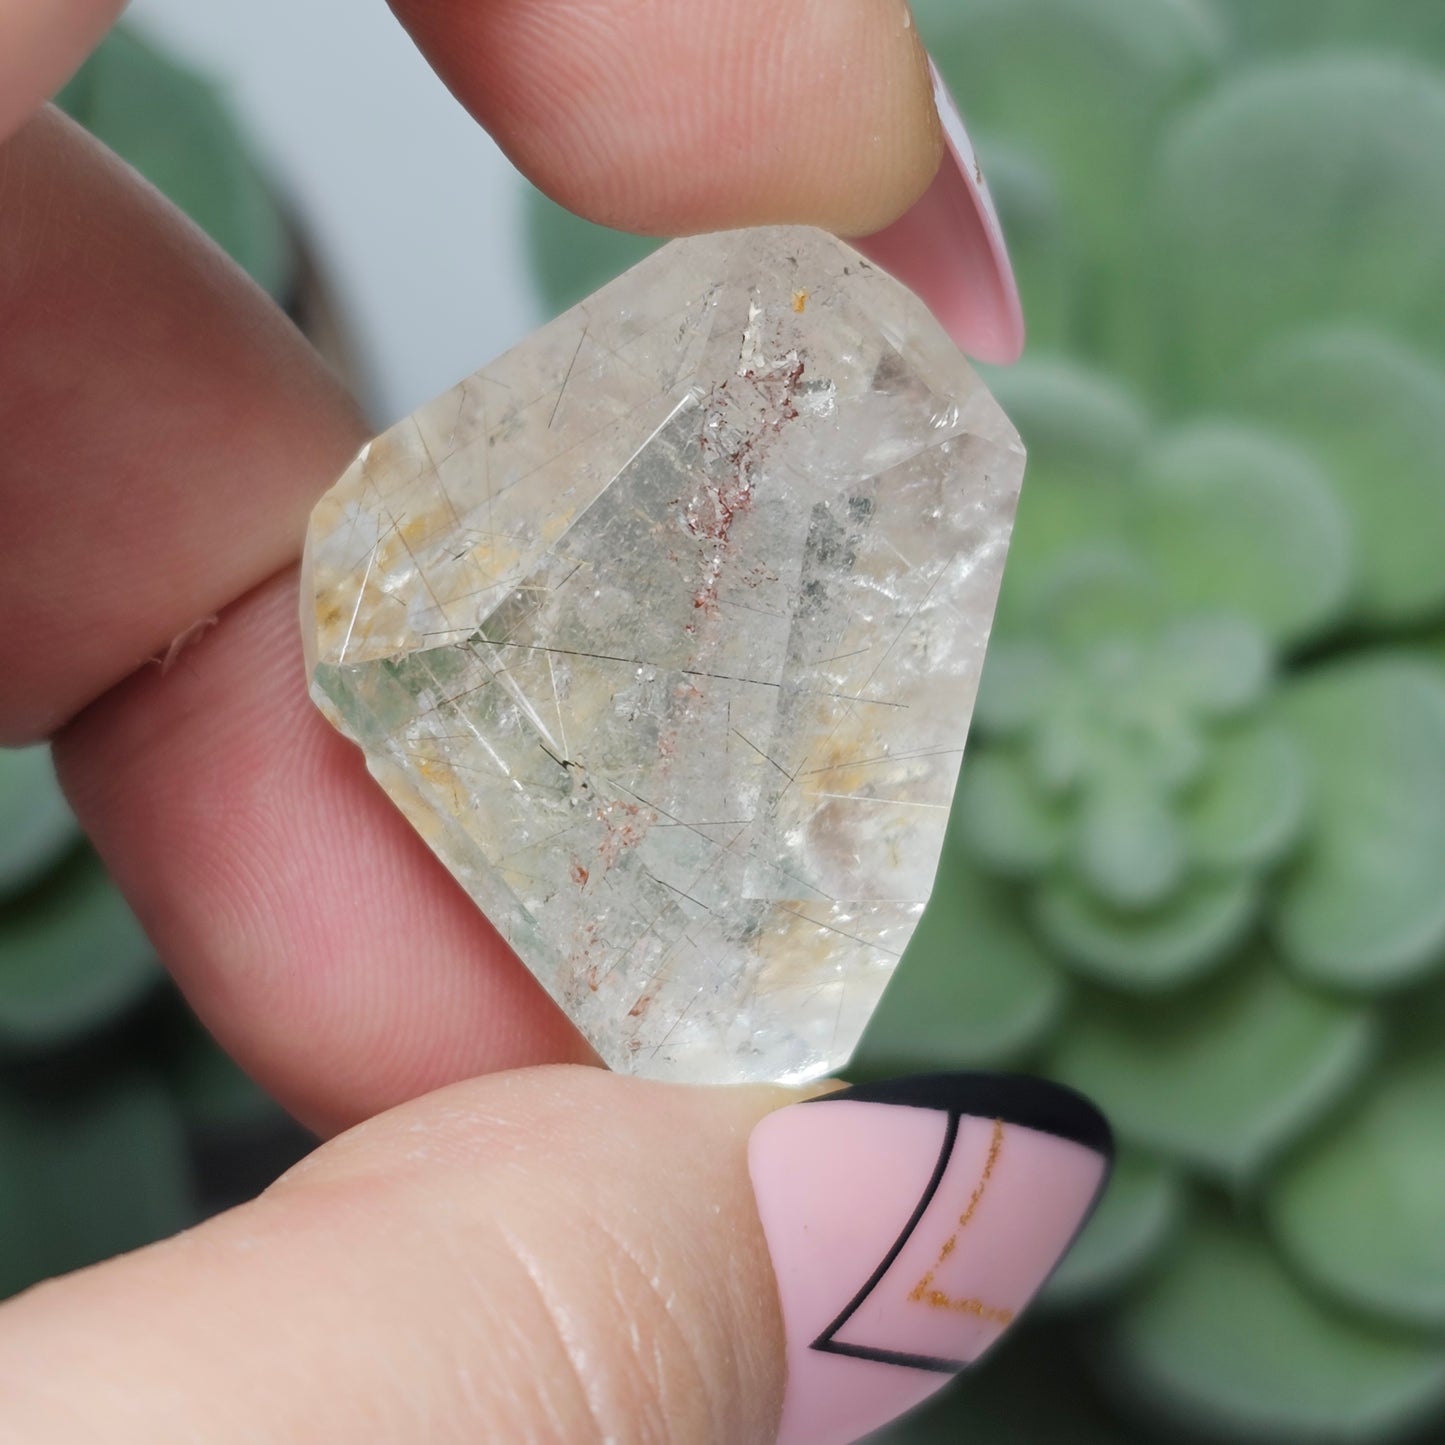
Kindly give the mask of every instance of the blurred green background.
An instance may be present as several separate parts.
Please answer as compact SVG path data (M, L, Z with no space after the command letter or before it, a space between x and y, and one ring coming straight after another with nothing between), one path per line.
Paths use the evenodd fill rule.
M852 1074L941 1067L1023 1067L1077 1084L1109 1111L1124 1147L1110 1196L1032 1317L954 1397L889 1434L890 1441L1065 1442L1384 1442L1445 1439L1445 5L1439 0L914 0L919 24L965 107L1011 239L1032 336L1027 361L989 378L1026 438L1031 466L939 890ZM260 1186L306 1143L216 1052L161 980L144 941L75 832L40 751L0 755L0 1293L171 1230ZM186 207L283 302L299 308L297 246L210 90L132 38L117 37L69 88L64 103ZM527 218L538 288L559 309L628 265L650 244L597 230L533 196Z

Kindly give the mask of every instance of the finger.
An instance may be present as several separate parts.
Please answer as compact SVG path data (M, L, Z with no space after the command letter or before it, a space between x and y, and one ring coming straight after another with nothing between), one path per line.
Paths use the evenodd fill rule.
M0 142L13 132L27 116L61 87L124 8L125 0L0 0Z
M231 608L168 669L150 666L86 711L55 741L56 762L72 804L192 1004L226 1049L285 1106L324 1135L460 1077L533 1063L593 1058L586 1045L367 774L357 750L325 723L307 695L297 618L295 569L288 569Z
M440 1084L490 1068L591 1057L575 1033L369 780L358 755L319 720L305 695L292 573L228 609L226 603L294 558L311 503L350 459L365 433L347 397L277 310L174 213L75 127L48 112L0 149L0 498L0 574L6 578L6 626L0 629L0 734L8 741L44 733L140 663L140 671L90 709L57 744L57 761L78 813L203 1017L259 1080L315 1128L328 1132ZM220 620L165 667L170 641L209 614Z
M1089 1210L1106 1169L1107 1130L1076 1096L1025 1081L956 1076L793 1103L781 1091L674 1089L583 1070L543 1070L463 1084L385 1115L324 1148L256 1202L168 1243L35 1292L0 1310L0 1388L8 1421L30 1445L94 1438L115 1442L301 1440L465 1442L491 1440L766 1443L779 1434L790 1445L843 1445L916 1403L981 1354L1032 1296Z
M455 93L490 129L520 168L559 202L594 220L624 229L671 235L766 222L807 222L867 240L862 249L922 295L964 350L987 362L1012 363L1022 351L1024 332L1018 293L994 206L956 104L918 42L906 0L632 0L392 0L394 9Z
M0 630L0 742L13 743L45 735L90 699L159 651L195 620L212 613L295 557L309 507L354 453L365 432L345 394L290 323L228 260L120 162L52 110L37 116L0 149L0 488L0 574L6 578L6 626Z
M12 229L0 251L0 303L8 317L0 409L9 441L0 476L12 526L0 532L0 562L11 585L11 626L0 633L0 662L8 669L0 732L13 739L46 731L82 702L292 555L306 510L354 451L362 432L349 405L288 325L167 209L71 127L44 116L5 149L0 214ZM170 673L151 667L90 711L63 742L61 759L80 811L205 1017L263 1082L318 1128L333 1128L444 1080L492 1067L585 1055L585 1050L486 924L374 796L356 757L322 734L303 699L285 582L236 607ZM285 787L265 784L271 766Z
M857 243L864 254L903 280L925 301L962 350L986 363L1010 365L1022 354L1025 337L1021 300L997 212L958 106L936 66L932 67L936 106L945 131L945 160L925 195L891 225Z
M869 233L893 220L926 189L940 165L940 136L927 65L904 0L631 0L393 0L393 8L446 82L532 180L564 204L596 221L626 229L669 235L768 222L809 222L848 236Z

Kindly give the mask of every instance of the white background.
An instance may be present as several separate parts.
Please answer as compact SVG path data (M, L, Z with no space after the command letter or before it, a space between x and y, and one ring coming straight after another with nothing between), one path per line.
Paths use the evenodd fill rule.
M496 147L444 89L380 0L132 0L130 22L217 81L237 112L261 160L301 217L335 286L371 383L369 400L379 422L389 422L457 381L531 331L543 316L527 276L521 220L523 183Z

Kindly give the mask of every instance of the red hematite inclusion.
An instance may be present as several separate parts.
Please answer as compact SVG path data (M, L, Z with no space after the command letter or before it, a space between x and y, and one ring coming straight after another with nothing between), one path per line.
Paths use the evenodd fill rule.
M729 551L734 519L750 507L755 477L766 459L769 444L786 424L799 416L795 398L806 364L792 351L778 368L761 374L751 366L717 386L704 405L704 423L698 439L702 453L720 458L725 467L720 480L705 480L684 509L684 522L690 535L717 544L705 558L706 577L693 596L693 607L715 617L718 605L718 579ZM751 425L737 425L738 414Z
M771 228L677 241L376 439L315 509L307 545L304 623L313 697L363 749L371 772L606 1061L619 1070L690 1082L806 1081L845 1063L911 935L932 887L1023 468L1017 436L956 348L918 299L839 240L807 228Z

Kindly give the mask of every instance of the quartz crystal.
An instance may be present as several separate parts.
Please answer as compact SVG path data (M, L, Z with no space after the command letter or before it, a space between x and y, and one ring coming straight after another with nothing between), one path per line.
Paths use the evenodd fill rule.
M675 241L371 443L314 511L307 546L302 612L313 695L330 720L363 748L370 771L608 1064L621 1071L692 1082L805 1081L847 1061L931 893L1011 526L1024 458L1014 429L936 321L907 289L831 236L807 228L767 228Z

